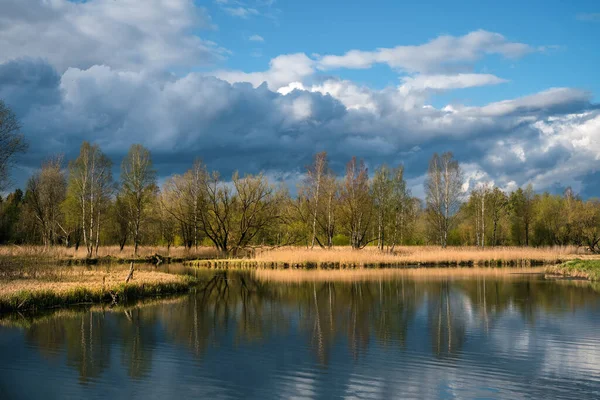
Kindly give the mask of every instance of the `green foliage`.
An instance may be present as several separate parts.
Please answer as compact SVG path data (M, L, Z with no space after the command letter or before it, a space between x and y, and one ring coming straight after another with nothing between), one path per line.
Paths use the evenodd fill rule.
M573 277L577 277L586 278L592 281L600 281L600 260L585 260L577 259L579 260L574 260L555 266L548 267L546 271L549 273L558 274Z

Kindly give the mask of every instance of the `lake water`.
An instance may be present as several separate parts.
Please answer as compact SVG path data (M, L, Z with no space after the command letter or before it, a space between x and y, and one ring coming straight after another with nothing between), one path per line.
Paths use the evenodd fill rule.
M42 315L12 315L0 321L0 399L99 398L108 399L221 398L356 398L377 399L400 398L507 398L575 399L600 398L600 294L587 282L545 280L542 275L448 279L398 276L366 281L277 283L249 273L221 272L205 276L206 283L193 294L126 307L75 308Z

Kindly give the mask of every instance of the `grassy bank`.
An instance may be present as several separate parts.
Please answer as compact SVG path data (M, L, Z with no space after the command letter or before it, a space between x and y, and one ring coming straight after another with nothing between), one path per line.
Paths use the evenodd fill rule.
M182 247L147 246L139 248L138 255L134 256L133 246L126 246L122 250L117 246L107 246L99 247L97 254L88 259L86 250L83 246L76 249L74 247L68 248L61 246L48 247L31 245L20 246L16 245L5 245L0 247L0 258L19 259L26 261L32 260L72 265L89 265L121 263L127 264L131 262L156 264L160 258L160 263L172 263L217 257L218 253L214 248L205 246L189 249Z
M546 273L552 275L556 275L568 277L587 279L591 281L600 281L600 260L596 259L592 260L588 259L588 260L577 259L563 263L559 265L549 266L546 269Z
M119 304L146 297L151 297L184 292L188 290L196 281L192 278L187 276L171 274L149 270L135 270L133 279L125 283L126 278L129 273L129 266L113 266L109 268L45 266L24 268L20 266L13 266L8 269L3 267L0 283L0 312L27 310L66 306L84 303L115 303Z
M197 260L189 262L190 265L209 268L244 268L281 269L293 268L298 269L330 269L377 268L395 266L458 266L527 267L561 263L575 258L584 256L578 248L569 246L563 247L535 248L509 247L498 247L482 249L474 247L456 247L443 249L435 246L406 246L397 248L395 252L380 252L376 248L370 247L360 250L353 250L347 247L339 247L331 249L310 249L294 247L258 252L255 257L244 259L229 259Z

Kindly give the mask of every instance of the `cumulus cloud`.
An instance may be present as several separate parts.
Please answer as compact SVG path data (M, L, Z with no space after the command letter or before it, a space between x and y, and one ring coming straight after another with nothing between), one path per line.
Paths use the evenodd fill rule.
M270 90L276 90L295 81L301 81L315 73L314 61L302 52L296 54L280 55L270 61L270 67L267 71L246 73L241 71L232 71L220 70L210 74L231 83L242 82L250 82L255 88L266 82Z
M21 0L4 0L0 17L0 62L22 57L42 58L47 60L61 72L70 67L88 68L94 65L108 65L114 68L138 70L145 68L162 68L174 66L191 66L212 64L223 57L226 51L210 41L203 40L192 32L200 29L211 29L213 25L210 18L203 9L196 6L193 0L149 0L142 2L135 0L96 0L85 2L74 2L66 0L34 0L25 2Z
M441 91L500 84L506 80L493 74L473 72L472 64L490 53L511 58L538 50L525 44L512 42L498 34L480 30L463 36L441 36L424 44L333 55L284 54L272 59L267 70L251 72L220 69L212 73L189 73L189 66L203 65L223 57L226 51L196 35L199 29L212 29L210 17L191 0L149 0L142 5L136 0L72 2L64 0L7 1L0 18L0 97L16 111L31 146L20 167L28 172L50 153L64 153L67 158L74 157L82 140L97 142L117 164L131 143L142 143L151 149L162 176L186 170L197 156L226 175L237 169L243 172L263 171L288 181L297 178L316 151L328 151L332 167L341 173L350 156L363 157L371 168L384 162L395 165L403 162L416 194L422 193L422 182L431 153L452 150L469 173L469 186L483 180L508 189L531 182L540 190L570 185L586 191L591 185L590 176L597 173L600 133L600 111L588 92L567 88L554 88L526 96L475 106L455 104L434 108L430 98ZM323 73L336 68L366 68L382 62L399 71L399 85L377 89ZM235 0L219 0L221 7L250 7Z
M198 73L191 73L181 77L149 71L121 71L105 66L94 66L87 69L70 68L62 74L40 60L21 60L0 64L0 94L10 105L15 103L32 146L23 168L33 168L50 152L63 152L68 158L75 155L82 139L97 142L118 163L130 144L140 142L151 148L162 175L185 171L196 157L202 157L210 166L227 174L236 169L249 172L267 171L273 175L295 176L317 151L328 150L334 168L339 172L352 155L364 158L370 166L403 162L412 183L419 186L429 157L435 151L454 150L458 159L474 170L487 171L486 178L504 187L511 181L521 184L531 181L541 189L553 187L557 180L565 180L591 172L600 148L598 144L600 113L588 106L588 110L577 114L558 112L584 106L587 94L559 89L511 101L516 105L499 112L485 111L494 105L453 109L428 107L398 108L403 96L399 88L376 91L354 85L347 81L331 80L306 87L299 85L293 90L274 92L265 85L254 86L249 83L232 83ZM522 106L528 108L527 121L523 120ZM553 115L547 115L548 107L552 107Z

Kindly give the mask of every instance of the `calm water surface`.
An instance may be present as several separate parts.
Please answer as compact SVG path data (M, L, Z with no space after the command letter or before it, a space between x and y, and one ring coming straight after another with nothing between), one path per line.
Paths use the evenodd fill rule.
M454 280L401 277L363 282L336 282L274 283L248 273L223 272L205 277L206 283L191 295L127 307L70 309L43 315L14 315L0 321L0 399L83 398L135 398L152 399L175 398L360 398L377 399L400 398L573 398L600 398L600 294L587 282L548 281L538 274L507 278L476 277Z

